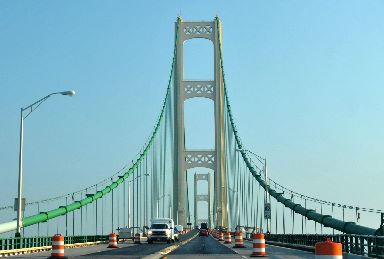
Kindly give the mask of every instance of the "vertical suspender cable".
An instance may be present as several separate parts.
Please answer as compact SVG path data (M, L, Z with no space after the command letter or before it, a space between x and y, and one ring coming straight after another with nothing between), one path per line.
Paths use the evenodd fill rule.
M137 212L136 225L138 228L139 226L138 231L140 231L141 219L141 182L141 163L139 163L137 167L136 186L136 208Z
M257 229L257 221L258 205L258 198L259 195L258 192L256 196L252 195L254 196L251 197L256 197L256 201L255 200L255 198L253 198L253 202L255 202L256 202L256 206L257 206L255 212L253 216L253 221L255 228L255 232ZM254 177L252 180L253 182L253 186L254 184L255 188L257 188L256 185L257 183ZM256 193L256 190L255 191Z
M278 218L278 214L277 210L278 210L277 206L277 202L274 204L276 205L275 208L275 234L279 233L278 232L277 228L278 230L278 221L277 216ZM272 228L271 231L272 233Z
M254 223L255 221L255 230L258 231L259 231L258 219L259 209L259 197L260 189L260 185L258 185L258 188L256 200L256 213ZM255 183L255 178L254 181Z
M152 189L151 196L151 214L151 218L155 218L155 207L156 203L155 188L155 150L155 143L154 141L152 146L151 167L151 191Z
M85 207L85 235L89 234L88 233L88 226L87 228L88 224L88 203ZM87 197L88 192L88 188L86 188L85 191L85 197Z
M40 214L40 202L38 202L37 205L38 214ZM39 222L37 226L38 230L38 236L40 236L40 224Z
M263 217L264 219L263 215L263 211L265 210L262 209L262 205L260 207L260 232L262 233L264 228L263 223ZM259 183L259 191L260 193L261 186ZM263 198L265 197L261 196L263 200L265 199ZM264 203L260 203L262 204ZM260 198L260 195L259 196Z
M125 228L126 224L126 182L124 182L123 185L123 225Z
M291 211L292 219L292 235L294 232L295 218L295 213L292 209ZM294 201L293 198L294 198L292 192L291 194L291 200Z
M140 164L139 167L136 168L136 196L135 200L136 198L136 226L139 227L139 188L138 184L139 176L139 170Z
M111 216L111 233L115 232L114 231L114 189L112 189L111 202L112 207ZM113 178L111 178L111 182L113 182Z
M322 207L323 203L321 203L321 205L319 206L321 206L320 210L322 215L323 215L323 205ZM322 235L323 233L323 224L320 224L321 232Z
M166 172L166 155L167 150L166 146L167 146L166 130L167 120L167 116L165 116L163 123L164 124L163 131L163 161L163 166L162 170L163 174L163 181L162 185L163 191L162 189L163 201L163 209L162 207L163 213L163 217L165 217L166 216L165 211L165 186L166 180L165 182ZM166 108L166 112L167 110L167 106Z
M254 222L254 213L255 215L254 206L254 198L253 200L254 194L254 178L251 176L249 181L251 185L251 194L250 198L251 208L251 224L255 223ZM255 227L254 224L253 227Z
M127 214L128 216L127 221L128 219L127 224L127 226L129 227L133 226L131 224L132 220L131 222L132 217L131 202L131 193L130 182L132 182L128 180L126 184L127 184Z
M144 221L145 225L149 224L148 223L148 200L147 187L148 167L148 154L146 154L145 161L145 188L144 195L145 197L144 202L145 200Z
M68 236L68 213L66 213L65 216L65 235ZM65 197L66 202L66 206L68 206L68 196Z
M283 234L285 235L286 234L285 223L285 207L284 203L282 208L283 214ZM277 201L276 202L277 204ZM276 206L277 208L277 205Z
M135 177L137 177L136 170L135 168L132 173L132 206L132 221L133 227L136 227L136 216L137 210L135 208L135 204L137 203L135 197ZM133 228L133 235L135 232L135 228Z
M242 175L242 197L243 215L243 225L246 225L246 216L247 212L246 195L246 181L245 176L246 178L246 172L247 168L244 162L243 166Z
M314 221L315 227L314 225L315 229L315 234L317 234L317 225L316 221ZM316 212L316 204L314 201L315 210Z
M101 221L102 219L101 226L101 234L104 235L104 205L105 199L103 196L102 201L102 213L101 218L102 216Z
M332 218L333 216L334 209L333 211L334 207L334 203L333 202L331 206L333 207L331 207L332 213ZM335 235L334 227L333 229L332 227L333 235Z
M236 206L235 209L235 211L235 230L238 224L239 225L239 188L238 184L239 180L239 152L236 151L236 157L234 179L234 187L236 192L234 197Z
M251 173L248 169L247 171L248 179L247 178L248 183L247 186L248 184L247 197L248 195L247 204L248 211L247 218L247 226L250 226L250 220L252 217L252 205L250 196L251 194L251 186L250 182L251 178Z
M80 226L81 232L80 230L80 235L83 235L83 207L81 207L81 209L80 213L81 213L80 217L81 223L80 222L81 228ZM82 191L80 195L82 196ZM82 199L82 197L79 198Z
M304 234L304 216L302 216L302 225L301 230L302 228L302 234ZM301 197L302 199L303 201L303 197Z
M95 203L95 208L96 206L95 213L95 234L98 235L98 198ZM95 193L99 192L98 191L98 186L96 183L96 191Z
M120 195L120 191L121 189L119 185L116 189L117 195L117 226L119 229L120 225L120 202L118 201L120 201L119 197Z
M241 197L240 195L241 203L241 212L240 221L240 225L244 225L244 190L243 173L243 165L241 166L240 175L240 183Z
M160 153L159 170L159 176L160 180L159 191L160 192L159 197L164 202L164 197L163 189L161 188L163 184L163 175L164 177L163 170L164 157L163 146L163 139L162 135L163 133L163 129L162 125L160 126L159 139L159 149ZM162 211L161 215L164 216L163 211ZM160 201L159 203L159 208L160 206ZM159 123L161 124L161 122ZM160 211L160 208L159 209Z
M308 233L307 228L307 219L305 216L305 233L307 234ZM304 199L305 207L306 210L307 208L307 201L308 200Z

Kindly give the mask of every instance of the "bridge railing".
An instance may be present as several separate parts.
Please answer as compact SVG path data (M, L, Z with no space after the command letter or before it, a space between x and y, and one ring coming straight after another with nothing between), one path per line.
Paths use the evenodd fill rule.
M21 249L26 248L30 248L48 246L52 246L52 236L50 237L31 237L9 238L4 238L0 239L0 251L5 250ZM92 242L103 241L108 241L108 235L92 235L88 236L64 236L64 244L72 244Z
M272 244L276 243L276 244L284 246L293 247L301 249L313 251L316 243L325 241L328 238L335 242L342 243L343 252L366 256L374 257L379 258L384 258L384 236L378 236L356 235L349 234L329 235L315 235L293 234L267 234L266 237L266 241Z

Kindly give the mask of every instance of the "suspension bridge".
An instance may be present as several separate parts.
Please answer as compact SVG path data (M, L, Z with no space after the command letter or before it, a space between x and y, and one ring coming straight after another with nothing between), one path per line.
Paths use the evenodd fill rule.
M231 87L226 84L223 59L221 22L218 17L211 21L183 21L180 16L175 23L174 49L171 69L160 114L150 135L136 157L112 175L83 189L60 196L27 203L22 207L20 198L16 204L1 207L0 242L0 255L13 255L24 258L21 254L27 251L41 251L52 244L52 235L59 233L65 236L65 245L76 247L67 251L72 257L89 255L118 258L125 256L144 257L153 254L161 255L159 251L169 248L171 244L153 245L124 242L114 251L101 248L109 235L125 227L133 229L133 234L138 233L145 235L151 219L160 218L171 218L185 229L182 233L180 246L168 256L175 257L185 254L212 254L221 257L249 256L249 250L234 249L229 245L224 245L210 236L206 239L196 237L197 230L192 230L202 222L207 222L211 230L241 233L245 240L245 246L251 247L252 233L264 233L271 257L311 258L315 243L324 241L326 237L341 243L344 253L377 257L384 256L384 215L382 210L355 206L324 200L299 193L268 177L267 159L248 149L240 137L231 108L229 94ZM192 98L206 98L212 101L214 106L214 149L187 149L184 125L184 102ZM212 42L214 49L214 77L210 80L183 80L183 42L201 37ZM376 226L359 224L362 214L371 215L378 219ZM197 183L202 181L206 182L202 191ZM193 189L188 187L191 180L195 184ZM347 214L354 221L346 221ZM19 212L19 217L15 219L15 211ZM200 202L204 202L205 207L201 209ZM25 257L34 257L31 253ZM32 112L36 107L30 107Z

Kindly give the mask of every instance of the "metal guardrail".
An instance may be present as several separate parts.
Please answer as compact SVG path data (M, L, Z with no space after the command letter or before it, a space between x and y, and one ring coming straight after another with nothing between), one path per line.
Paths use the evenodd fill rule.
M372 257L377 258L384 258L384 236L378 236L356 235L351 234L329 235L314 235L292 234L266 234L266 242L270 241L285 244L295 245L299 246L308 247L314 247L317 242L322 242L329 238L334 242L342 243L343 252Z
M0 239L0 251L4 250L8 250L28 248L48 246L52 246L52 236L50 237L31 237L9 238L4 238ZM90 242L104 241L108 241L108 235L94 235L90 236L64 236L64 243L67 244L83 243Z

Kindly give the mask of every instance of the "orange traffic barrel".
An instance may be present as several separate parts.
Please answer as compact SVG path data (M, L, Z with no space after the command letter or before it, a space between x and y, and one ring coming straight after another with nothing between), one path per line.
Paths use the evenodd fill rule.
M251 256L252 257L257 257L266 256L265 241L264 234L262 233L254 233L253 238L253 250Z
M231 236L230 232L226 232L224 238L224 243L226 244L230 244L231 242Z
M219 233L219 241L224 241L224 234L221 230Z
M111 233L109 236L109 244L107 248L118 248L117 243L117 237L115 233Z
M134 243L137 244L141 244L140 233L136 233L134 236Z
M51 256L48 258L67 258L64 254L64 236L61 235L61 234L57 234L53 236L52 241L52 247Z
M333 242L328 238L325 242L320 242L315 244L315 258L339 259L343 259L342 252L342 244Z
M244 245L243 239L242 232L240 232L236 231L235 234L235 244L234 248L242 248L246 247Z

